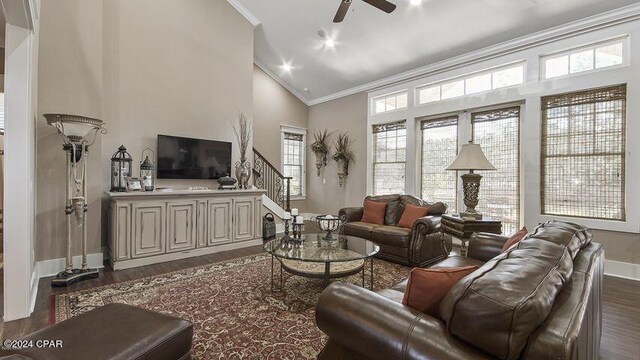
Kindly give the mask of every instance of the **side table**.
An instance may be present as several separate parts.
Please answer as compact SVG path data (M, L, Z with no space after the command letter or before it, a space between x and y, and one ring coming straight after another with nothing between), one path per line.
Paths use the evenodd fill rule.
M490 219L484 219L480 220L474 219L464 219L458 216L443 213L441 221L441 231L461 240L462 244L461 255L467 256L467 243L471 236L475 232L487 232L497 234L502 234L502 224L500 220Z

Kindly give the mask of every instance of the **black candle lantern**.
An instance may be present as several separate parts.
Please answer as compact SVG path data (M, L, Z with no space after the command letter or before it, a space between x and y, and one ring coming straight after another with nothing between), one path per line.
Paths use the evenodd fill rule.
M154 191L155 171L155 165L152 160L150 160L149 156L144 157L145 152L151 152L153 158L155 153L150 148L146 148L148 149L143 150L143 154L144 160L140 164L140 177L142 185L145 191Z
M113 154L111 160L111 191L117 191L119 192L126 191L127 188L126 183L126 177L131 177L132 159L131 155L127 152L125 147L122 144L118 149L118 151Z

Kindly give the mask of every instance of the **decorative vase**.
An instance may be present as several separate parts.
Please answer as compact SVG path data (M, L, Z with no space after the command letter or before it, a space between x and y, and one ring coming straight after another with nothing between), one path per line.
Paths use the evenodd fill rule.
M248 189L250 188L249 184L249 180L251 176L251 165L245 158L241 158L240 162L236 162L235 166L235 170L236 178L238 181L238 187L241 189Z
M337 170L339 181L339 187L343 187L344 184L347 176L348 176L348 161L347 161L343 159L338 159L340 160L336 160L337 166Z
M326 153L317 152L315 153L316 159L316 163L315 163L317 171L317 175L319 178L321 170L322 167L327 165L327 158Z

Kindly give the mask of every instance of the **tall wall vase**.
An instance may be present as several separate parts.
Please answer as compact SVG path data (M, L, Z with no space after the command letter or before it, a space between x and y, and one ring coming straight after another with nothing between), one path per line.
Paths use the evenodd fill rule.
M349 164L347 160L342 159L336 161L337 165L337 171L339 182L339 186L342 187L344 186L346 179L348 175L348 166Z
M322 167L323 167L327 165L327 154L325 153L317 153L319 152L315 153L316 161L315 163L317 171L317 175L319 178L321 171Z
M235 174L238 181L238 187L241 189L250 189L249 181L251 176L252 167L250 163L243 157L240 162L236 162L235 167Z
M339 186L342 187L344 186L346 179L348 175L348 170L349 162L354 159L353 153L351 150L351 141L347 133L340 133L334 143L334 153L333 158L337 165L337 172L339 180Z

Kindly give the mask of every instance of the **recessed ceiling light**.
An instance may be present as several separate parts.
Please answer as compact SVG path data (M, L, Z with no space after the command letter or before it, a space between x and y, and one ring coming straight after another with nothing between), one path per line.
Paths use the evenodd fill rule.
M421 4L422 2L422 0L410 0L410 4L416 6Z
M308 92L309 92L309 89L305 87L303 90L303 91Z
M291 72L292 68L290 64L289 63L285 63L280 67L286 72Z
M327 38L325 41L325 46L329 48L334 48L335 46L335 41L331 38Z

